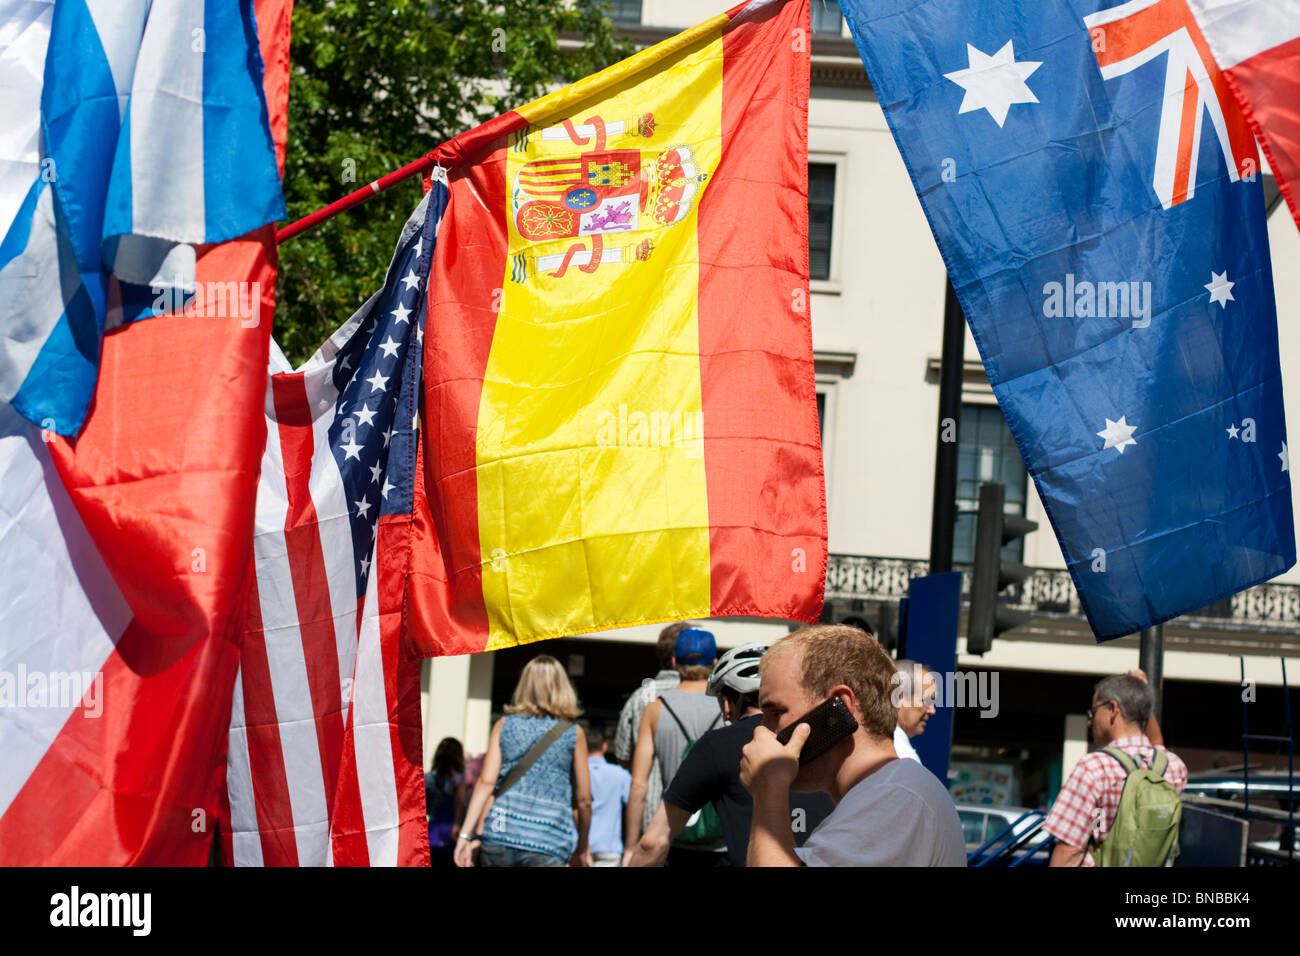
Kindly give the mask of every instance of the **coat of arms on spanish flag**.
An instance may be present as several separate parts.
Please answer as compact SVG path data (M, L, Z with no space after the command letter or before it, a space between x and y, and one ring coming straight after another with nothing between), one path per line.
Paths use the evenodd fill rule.
M755 0L454 139L433 154L449 172L451 203L441 226L429 283L419 461L406 596L407 632L425 655L481 651L539 639L667 620L742 614L815 621L821 610L826 563L825 499L808 306L807 187L809 0Z

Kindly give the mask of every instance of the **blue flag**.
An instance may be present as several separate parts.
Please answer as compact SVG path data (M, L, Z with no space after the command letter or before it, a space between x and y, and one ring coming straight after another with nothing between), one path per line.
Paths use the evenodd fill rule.
M868 74L913 179L1007 422L1042 498L1092 628L1101 640L1132 633L1276 576L1295 564L1295 546L1274 295L1262 189L1254 143L1184 0L941 0L840 0Z
M0 251L0 398L41 428L71 436L81 427L95 390L103 335L114 327L157 314L162 303L205 298L195 284L195 245L229 241L286 215L263 89L263 70L252 0L62 0L56 4L0 4L0 61L43 66L41 77L19 70L12 71L24 83L9 106L30 139L25 158L31 169L20 205L0 203Z

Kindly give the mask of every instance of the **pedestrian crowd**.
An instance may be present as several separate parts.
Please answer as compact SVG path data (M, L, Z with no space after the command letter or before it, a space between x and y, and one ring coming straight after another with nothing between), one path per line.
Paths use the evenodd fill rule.
M956 807L944 782L923 766L912 744L935 712L935 679L929 668L912 660L894 660L869 632L837 623L805 627L769 644L750 643L719 653L712 633L683 621L664 628L656 645L660 669L631 693L619 716L611 743L600 726L581 727L578 697L562 664L549 654L537 655L525 666L502 717L493 724L486 753L468 762L459 742L449 737L439 743L426 779L431 862L459 866L966 866L966 847ZM1097 747L1070 773L1043 828L1055 838L1052 866L1168 863L1177 834L1177 797L1188 774L1181 760L1163 747L1144 674L1134 671L1098 683L1088 719ZM1158 835L1132 823L1139 812L1131 804L1174 818Z

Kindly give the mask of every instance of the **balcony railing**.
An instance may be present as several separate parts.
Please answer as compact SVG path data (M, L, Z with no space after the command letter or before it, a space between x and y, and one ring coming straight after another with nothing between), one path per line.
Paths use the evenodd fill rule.
M1300 585L1266 583L1236 594L1179 618L1177 622L1195 627L1226 627L1232 629L1270 631L1300 628ZM859 599L867 601L895 601L907 595L910 579L928 574L928 561L854 555L830 554L828 563L826 589L826 599ZM1027 580L1007 590L1009 606L1041 616L1066 615L1083 618L1082 608L1069 571L1039 568ZM957 567L963 574L962 591L964 596L969 593L970 567Z

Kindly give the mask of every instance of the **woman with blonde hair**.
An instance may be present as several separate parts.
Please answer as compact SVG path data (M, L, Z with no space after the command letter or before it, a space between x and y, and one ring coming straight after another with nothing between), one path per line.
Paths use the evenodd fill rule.
M494 724L481 774L473 790L455 852L455 863L461 867L473 866L476 848L479 866L565 866L592 866L588 837L592 805L585 739L575 722L580 714L577 696L560 662L550 655L538 655L525 666L503 718ZM481 828L481 849L475 832L490 798L492 803Z

